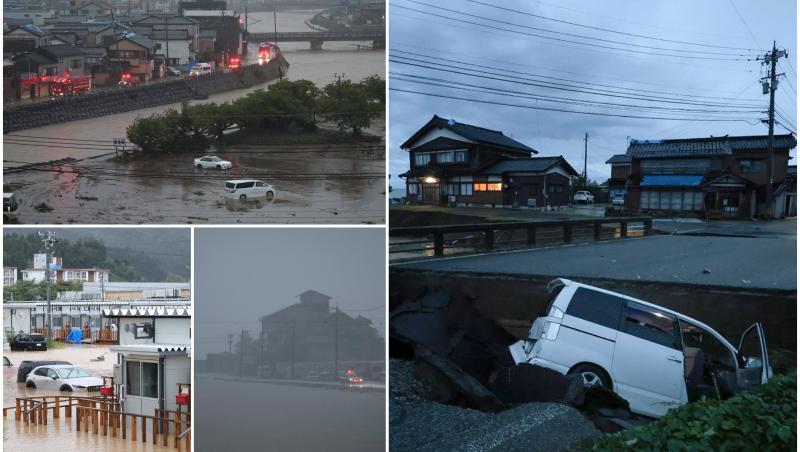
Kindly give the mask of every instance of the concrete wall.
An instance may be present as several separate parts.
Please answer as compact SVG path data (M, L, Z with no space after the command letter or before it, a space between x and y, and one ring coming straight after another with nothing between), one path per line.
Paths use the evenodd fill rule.
M3 308L3 325L4 331L7 329L11 329L16 333L21 331L24 332L31 332L31 326L30 309L21 309Z
M794 350L796 346L796 296L795 292L771 291L736 291L704 286L592 279L584 278L579 281L637 298L671 309L706 323L728 339L733 345L738 345L741 333L752 323L759 321L764 325L768 346ZM402 301L420 295L425 288L449 288L455 292L476 298L475 303L479 310L498 321L507 330L521 339L526 335L534 319L544 313L548 299L545 286L553 277L540 277L520 278L509 276L430 272L390 269L390 308L394 309Z
M191 340L190 336L191 322L191 318L157 318L155 324L155 338L154 342L166 344L190 344Z
M4 133L77 120L97 117L134 110L179 102L235 89L245 88L277 78L288 70L288 62L281 56L264 66L255 65L244 67L233 73L217 73L191 78L187 77L121 89L110 89L87 94L4 108L3 125Z
M165 375L164 382L165 409L170 410L175 410L179 407L176 402L176 397L178 389L177 383L191 383L191 359L185 355L179 355L175 356L171 355L165 357L164 370Z

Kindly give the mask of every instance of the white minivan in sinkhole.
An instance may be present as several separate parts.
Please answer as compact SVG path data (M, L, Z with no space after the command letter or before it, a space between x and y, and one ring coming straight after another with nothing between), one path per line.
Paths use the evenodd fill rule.
M550 300L546 315L535 320L527 338L508 347L516 364L528 363L545 367L567 374L581 374L585 385L603 385L628 401L632 412L653 417L663 416L669 409L698 399L703 396L724 398L743 390L766 382L773 375L768 360L764 330L760 323L751 324L741 336L738 347L734 347L721 335L703 323L674 311L637 299L566 279L556 279L547 284Z

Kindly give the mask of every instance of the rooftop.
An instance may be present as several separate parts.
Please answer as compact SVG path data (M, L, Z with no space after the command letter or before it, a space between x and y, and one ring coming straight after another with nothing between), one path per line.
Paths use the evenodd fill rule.
M561 164L569 174L577 176L578 174L564 158L560 156L554 156L552 157L539 157L501 160L490 165L480 171L481 173L496 174L500 174L510 172L524 172L539 173L544 172L557 165Z
M401 148L407 149L423 135L429 130L434 127L445 128L474 142L493 145L518 152L531 153L538 153L538 151L503 134L503 132L458 122L453 119L446 120L435 114L432 119L427 123L401 146Z
M189 307L141 307L137 308L120 308L104 309L102 312L102 316L107 317L191 317L191 313L192 309Z
M768 148L768 135L746 136L726 136L717 137L659 140L631 140L626 155L633 158L660 158L683 157L700 157L720 155L730 155L733 151L754 150L762 151ZM792 149L798 144L792 134L774 135L774 149Z
M631 160L631 156L624 154L618 154L614 155L605 162L607 164L629 164Z

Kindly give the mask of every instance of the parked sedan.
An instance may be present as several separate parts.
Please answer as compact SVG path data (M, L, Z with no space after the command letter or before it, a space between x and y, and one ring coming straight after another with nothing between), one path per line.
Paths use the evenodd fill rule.
M26 382L28 375L36 368L41 366L50 365L71 365L71 363L67 361L56 361L50 360L38 361L24 360L19 364L16 381L21 384Z
M31 351L29 350L43 351L47 351L47 344L45 338L42 334L17 334L13 339L10 345L10 349L13 351Z
M272 201L275 196L275 191L272 186L262 181L249 179L247 180L234 180L226 181L225 190L225 197L233 199L238 199L243 202L250 200L256 200L263 199L267 201Z
M611 201L612 206L624 206L625 202L625 195L621 193L620 193L613 195Z
M228 169L232 168L232 163L228 161L222 159L217 156L203 156L205 157L195 158L194 161L194 166L200 169L216 168L217 169Z
M763 327L760 323L754 323L743 332L737 348L704 323L674 311L631 297L565 279L556 279L549 283L550 302L545 315L536 319L526 339L512 344L509 349L516 364L528 363L552 369L567 375L576 374L582 376L585 386L602 385L629 401L631 411L647 416L661 417L671 408L706 397L711 398L726 397L764 383L772 376Z
M587 191L579 191L574 194L573 201L576 203L586 203L586 204L594 202L594 196Z
M182 74L181 70L175 67L167 67L166 70L167 74L173 76L179 76Z
M97 392L103 384L102 378L93 377L85 370L81 368L69 365L50 365L35 368L28 376L26 382L26 387L56 390L70 392Z

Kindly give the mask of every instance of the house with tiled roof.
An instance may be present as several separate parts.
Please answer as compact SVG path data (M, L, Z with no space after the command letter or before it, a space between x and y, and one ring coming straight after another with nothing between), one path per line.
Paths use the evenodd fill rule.
M570 179L578 174L563 157L533 157L538 151L498 131L435 116L400 146L409 153L409 170L399 176L406 179L407 197L412 203L496 206L520 206L539 207L567 205L570 201Z
M150 81L153 77L154 68L155 68L154 56L156 52L160 47L158 43L148 38L133 34L128 34L118 40L113 44L106 47L108 55L109 63L113 66L118 66L123 71L142 82Z
M773 216L779 217L784 215L784 208L776 203L775 195L787 179L787 170L791 149L795 148L797 143L793 134L775 135L772 181L769 177L768 136L725 136L701 138L658 140L631 140L625 155L630 159L630 171L625 183L627 190L625 204L628 209L642 212L691 213L712 218L717 217L750 218L772 211ZM766 188L771 184L772 194Z
M14 25L4 31L3 40L4 54L14 54L31 50L50 43L50 35L45 31L39 27L33 24Z

